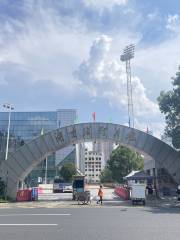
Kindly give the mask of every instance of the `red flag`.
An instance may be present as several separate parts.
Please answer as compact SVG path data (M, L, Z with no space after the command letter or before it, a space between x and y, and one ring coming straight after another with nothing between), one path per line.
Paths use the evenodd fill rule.
M96 112L93 112L92 115L94 123L96 120Z

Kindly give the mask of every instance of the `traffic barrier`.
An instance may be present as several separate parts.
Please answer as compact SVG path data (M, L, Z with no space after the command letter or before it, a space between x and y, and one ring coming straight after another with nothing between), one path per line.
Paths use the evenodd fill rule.
M38 194L44 193L43 192L43 188L42 187L38 187Z
M114 191L118 196L125 200L129 200L130 198L130 193L128 189L121 187L116 187Z
M31 200L33 201L37 201L38 199L38 188L34 187L33 189L32 187L31 194Z
M39 184L38 189L38 193L48 194L49 193L53 193L53 184Z
M23 190L18 190L16 198L16 201L20 202L25 201L31 201L32 190L30 189L25 189Z

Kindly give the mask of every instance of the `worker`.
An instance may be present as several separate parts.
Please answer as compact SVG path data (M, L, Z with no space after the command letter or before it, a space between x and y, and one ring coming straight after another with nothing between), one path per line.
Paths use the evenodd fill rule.
M103 193L102 186L101 184L98 192L99 200L97 200L97 204L100 202L102 206L103 197Z

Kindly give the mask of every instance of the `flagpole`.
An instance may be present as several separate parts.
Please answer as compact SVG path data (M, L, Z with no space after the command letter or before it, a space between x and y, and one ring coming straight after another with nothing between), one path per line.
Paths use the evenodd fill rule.
M45 184L47 184L47 156L45 159Z

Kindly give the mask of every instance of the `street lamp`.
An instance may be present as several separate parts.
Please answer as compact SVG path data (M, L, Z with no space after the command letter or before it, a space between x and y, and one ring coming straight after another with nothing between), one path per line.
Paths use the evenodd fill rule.
M5 157L5 161L6 161L8 157L8 153L9 139L10 126L11 112L14 108L12 105L13 104L6 103L2 105L4 106L3 107L8 110L9 114L8 115L8 126L7 137L6 148ZM5 196L5 200L7 200L7 193L8 177L8 170L6 173L6 181Z
M8 127L7 136L6 149L5 156L5 160L7 160L8 156L8 151L9 143L9 139L10 125L11 115L11 111L14 110L14 106L13 108L12 104L6 103L3 105L4 108L8 110L9 114L8 115Z

